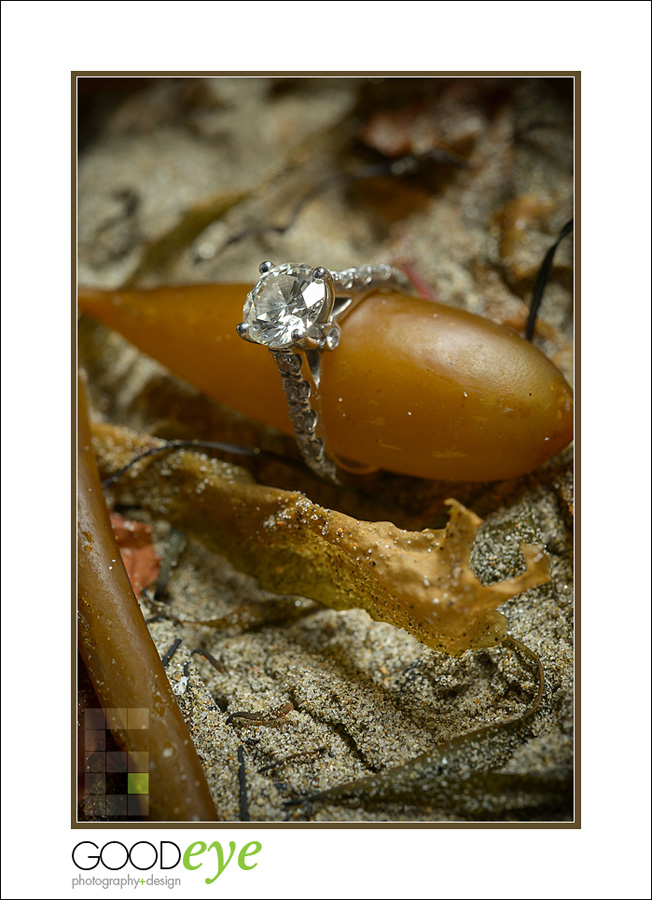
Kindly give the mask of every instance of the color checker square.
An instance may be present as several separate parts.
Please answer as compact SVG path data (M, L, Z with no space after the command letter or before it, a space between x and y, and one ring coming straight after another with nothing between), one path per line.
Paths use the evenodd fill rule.
M127 752L123 751L107 751L106 756L106 771L113 773L122 773L127 772Z
M134 751L129 752L128 765L128 772L141 773L149 771L149 753L146 751Z
M104 751L106 746L106 730L86 730L84 734L84 747L86 751Z
M131 816L147 816L149 812L149 795L129 795L128 800L128 814Z
M105 775L104 773L90 773L85 775L85 779L86 791L91 794L104 794L106 786Z
M128 708L128 726L129 730L146 730L149 726L149 710L146 708Z
M107 727L116 732L124 731L127 727L128 715L128 710L125 708L108 708L106 712Z
M107 795L105 799L106 805L106 815L110 817L119 816L126 816L128 813L128 799L126 795Z
M85 710L84 719L84 726L86 730L104 730L106 726L104 710L101 708L90 708Z
M106 798L104 795L92 794L88 794L82 798L82 809L85 815L90 818L104 817L106 814Z
M149 794L149 773L129 773L127 777L128 781L128 794Z
M105 758L106 754L103 752L94 751L85 753L85 772L104 772L106 765Z

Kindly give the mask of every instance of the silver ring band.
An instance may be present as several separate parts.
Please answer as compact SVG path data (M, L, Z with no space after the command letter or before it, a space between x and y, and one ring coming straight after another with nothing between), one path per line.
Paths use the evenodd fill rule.
M237 326L238 334L246 340L268 347L279 370L298 447L305 462L316 474L328 481L339 483L338 464L333 454L328 452L321 411L321 353L337 349L341 335L339 320L369 293L383 287L410 290L410 281L399 269L386 265L364 266L333 272L321 267L290 263L277 266L266 260L259 268L261 278L247 296L243 312L243 322Z

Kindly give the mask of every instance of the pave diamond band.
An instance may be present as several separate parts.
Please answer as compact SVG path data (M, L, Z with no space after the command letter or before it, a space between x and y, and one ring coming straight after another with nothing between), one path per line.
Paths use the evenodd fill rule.
M279 370L298 447L306 464L322 478L338 484L338 463L332 453L328 453L322 422L320 389L321 373L320 357L322 352L337 349L341 335L339 320L370 292L382 287L409 289L410 281L399 269L386 265L371 265L332 272L324 268L292 263L275 266L270 262L263 262L259 268L261 278L247 296L243 312L243 321L236 329L242 338L268 348Z
M288 409L290 420L294 429L297 445L304 460L312 470L327 480L337 482L337 467L333 460L326 456L324 441L317 433L320 418L319 413L313 406L316 394L308 380L303 378L301 372L303 363L300 355L292 352L273 350L271 352L281 375L282 384L288 403Z

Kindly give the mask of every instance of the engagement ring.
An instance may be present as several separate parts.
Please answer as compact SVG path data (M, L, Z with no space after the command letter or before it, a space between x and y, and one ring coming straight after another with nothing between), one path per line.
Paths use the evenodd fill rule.
M268 347L279 370L298 447L306 464L319 476L332 482L339 483L338 468L361 472L369 469L345 465L329 449L323 426L320 394L321 372L321 353L336 350L341 338L340 320L361 300L371 292L383 287L405 290L410 288L410 281L399 269L386 265L372 265L331 272L327 268L291 263L276 266L267 260L259 266L261 278L247 296L243 312L243 322L237 326L238 335L247 340Z

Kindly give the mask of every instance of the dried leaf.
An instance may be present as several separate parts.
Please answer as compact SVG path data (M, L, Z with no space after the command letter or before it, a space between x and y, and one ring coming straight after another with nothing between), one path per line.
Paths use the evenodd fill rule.
M111 525L118 544L123 562L136 597L140 597L144 589L155 582L160 570L160 557L156 554L152 541L152 527L141 522L127 519L113 510L110 514Z
M456 656L468 649L493 646L506 636L506 619L495 609L510 597L549 580L549 561L541 549L522 544L526 568L520 576L489 586L480 583L470 568L470 555L481 519L456 501L448 500L452 512L446 530L404 531L387 522L359 522L339 512L323 509L301 494L254 484L244 470L194 452L176 451L162 456L149 456L123 476L113 487L136 495L140 504L196 535L209 546L228 556L238 568L256 577L264 588L274 592L302 595L337 609L363 608L374 618L401 627L430 647ZM108 476L116 472L138 453L156 444L122 428L97 424L93 431L101 470Z

